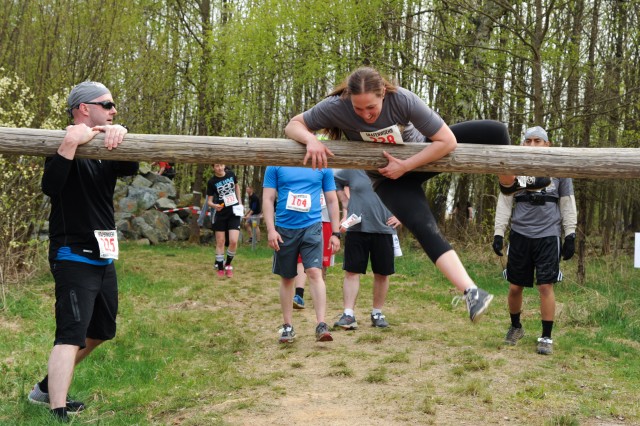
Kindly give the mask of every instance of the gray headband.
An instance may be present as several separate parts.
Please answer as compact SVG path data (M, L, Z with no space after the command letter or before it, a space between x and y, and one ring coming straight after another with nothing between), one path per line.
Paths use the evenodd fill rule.
M528 128L525 132L524 137L524 139L528 139L532 138L537 137L547 142L549 141L546 131L543 128L539 126L535 126L535 127Z
M75 86L71 91L68 97L67 101L69 108L69 112L73 109L78 107L82 103L89 102L101 96L110 92L102 83L90 81L85 81Z

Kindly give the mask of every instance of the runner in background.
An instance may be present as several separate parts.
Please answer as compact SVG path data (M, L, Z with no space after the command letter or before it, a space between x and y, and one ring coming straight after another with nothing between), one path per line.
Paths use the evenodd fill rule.
M215 215L213 225L216 239L215 260L214 266L219 277L233 277L233 268L231 264L236 253L240 230L240 224L243 213L240 192L235 174L223 164L213 164L214 174L207 183L207 203L209 207L215 210ZM228 238L227 256L225 261L224 255L225 251L225 242Z
M509 282L508 304L511 322L505 338L505 344L514 345L524 336L524 329L520 321L523 302L523 291L525 287L533 287L534 275L540 299L541 324L542 332L537 345L537 353L547 355L552 354L553 350L552 330L554 321L556 304L553 285L562 279L560 268L560 259L569 260L575 253L575 232L577 225L577 215L572 178L551 178L548 187L538 191L530 191L522 188L511 195L499 194L496 210L493 249L498 256L502 256L504 233L510 221L511 225L507 254L508 258L505 277ZM550 147L551 143L545 130L540 125L525 130L523 146L532 147ZM564 230L564 244L561 244L561 236Z
M259 229L261 214L261 202L258 196L254 191L252 186L247 186L245 191L248 197L248 209L244 216L245 224L245 229L248 235L250 236L247 242L252 244L253 234L253 230L255 227L256 241L260 242L260 227Z
M172 180L173 180L176 174L175 168L173 163L161 161L157 161L159 162L153 162L150 166L154 166L158 165L159 169L157 173L159 175L164 176Z

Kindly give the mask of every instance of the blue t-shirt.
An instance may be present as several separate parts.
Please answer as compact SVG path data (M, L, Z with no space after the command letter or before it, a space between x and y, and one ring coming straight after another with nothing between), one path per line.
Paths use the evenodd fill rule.
M336 188L332 169L314 170L310 168L300 167L268 166L265 172L263 187L276 189L278 199L276 207L276 226L291 229L300 229L308 227L315 223L321 222L321 206L320 196L322 192L335 191ZM287 203L291 194L308 195L311 204L305 212L288 209ZM307 208L303 204L302 208Z

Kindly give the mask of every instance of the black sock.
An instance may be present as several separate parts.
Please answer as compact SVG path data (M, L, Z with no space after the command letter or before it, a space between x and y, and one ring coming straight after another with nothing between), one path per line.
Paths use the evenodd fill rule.
M230 265L236 253L235 251L231 251L228 249L227 248L226 255L227 255L226 260L226 266Z
M216 266L218 270L224 270L224 266L223 261L216 261Z
M296 287L295 292L295 294L301 297L302 298L304 298L304 288L300 288Z
M551 334L553 326L554 321L548 321L542 320L542 337L546 337L550 339L551 339Z
M40 390L44 393L48 393L48 375L46 375L42 381L38 383Z
M520 321L521 312L519 312L515 314L510 313L511 321L512 326L515 328L522 328Z

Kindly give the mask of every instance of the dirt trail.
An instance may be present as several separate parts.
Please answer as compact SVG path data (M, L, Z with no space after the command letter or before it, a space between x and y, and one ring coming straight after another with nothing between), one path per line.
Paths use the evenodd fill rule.
M257 273L243 278L243 288L235 287L233 298L238 306L226 306L234 313L231 320L252 329L253 350L244 356L239 367L246 376L265 380L266 384L231 392L223 403L183 411L173 424L189 424L190 413L216 412L230 425L327 425L346 426L375 425L542 425L556 416L570 416L584 407L579 391L574 395L566 394L565 389L615 385L610 378L593 369L590 358L565 354L543 357L535 354L536 331L531 330L516 347L503 347L506 299L497 295L488 313L479 324L471 324L462 305L455 309L446 304L390 296L384 312L392 326L385 330L371 327L368 318L371 290L361 290L356 314L360 327L355 331L333 330L334 342L318 343L314 340L315 317L312 302L307 299L307 309L294 311L295 343L288 345L277 344L277 325L281 317L277 289L272 278ZM335 287L339 281L339 270L328 279L334 295L328 298L327 322L331 326L341 311L340 301ZM582 413L580 425L613 425L630 423L609 418L585 420ZM593 371L594 376L582 379L579 373L582 369ZM400 285L425 289L425 284L405 283ZM535 301L531 301L531 315L537 315ZM556 380L568 383L556 387Z
M400 315L391 303L385 311L392 327L384 330L371 328L365 309L356 310L360 328L355 331L333 330L334 342L316 343L314 337L315 315L310 300L306 309L294 312L294 325L297 332L296 342L290 345L278 345L274 319L281 318L276 295L272 286L264 286L263 295L253 295L254 300L268 301L259 313L266 320L258 321L255 317L257 306L238 311L235 321L251 324L259 336L255 344L255 350L245 362L246 374L255 377L273 377L269 386L234 394L223 404L208 408L223 413L224 422L234 425L361 425L384 424L396 425L429 424L479 424L478 419L483 418L482 424L536 424L528 420L514 418L508 409L493 405L490 393L501 390L508 381L508 354L497 349L495 345L489 349L472 334L475 326L469 322L462 307L449 313L435 306L422 306L419 317L428 319L421 323L404 321L412 315ZM479 360L486 360L486 368L492 371L489 379L483 371L465 371L458 377L452 371L474 355L480 349ZM331 326L340 307L329 304L327 321ZM465 395L467 383L478 383L478 390ZM363 294L361 303L368 303L369 294ZM504 366L495 369L494 364Z

